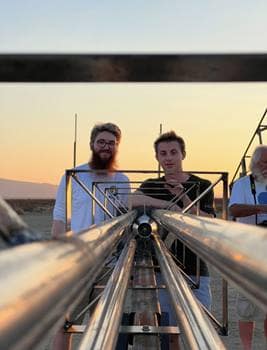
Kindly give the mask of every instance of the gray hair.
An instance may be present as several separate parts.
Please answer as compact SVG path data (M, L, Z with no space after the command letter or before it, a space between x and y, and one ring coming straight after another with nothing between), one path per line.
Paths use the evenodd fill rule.
M261 157L263 151L267 151L267 145L260 145L256 147L251 157L250 165L250 169L253 174L255 170L256 168L257 170L257 164L259 160Z

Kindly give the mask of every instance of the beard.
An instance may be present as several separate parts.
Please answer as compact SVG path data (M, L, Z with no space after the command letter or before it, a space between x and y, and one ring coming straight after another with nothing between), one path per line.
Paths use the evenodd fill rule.
M97 153L94 151L92 151L92 155L90 160L89 163L92 169L112 171L116 169L116 157L117 153L116 152L114 153L110 152L110 157L108 158L101 158L100 154L103 152L107 152L105 151L101 151L98 153Z
M265 185L267 185L267 179L258 168L254 168L252 172L254 177L255 177L256 181Z

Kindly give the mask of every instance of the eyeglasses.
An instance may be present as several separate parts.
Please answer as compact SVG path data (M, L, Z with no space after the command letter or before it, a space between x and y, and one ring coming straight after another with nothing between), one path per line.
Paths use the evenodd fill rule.
M107 141L103 139L100 139L96 141L96 144L102 148L104 148L107 144L110 148L114 148L118 143L117 142L112 140L113 141Z

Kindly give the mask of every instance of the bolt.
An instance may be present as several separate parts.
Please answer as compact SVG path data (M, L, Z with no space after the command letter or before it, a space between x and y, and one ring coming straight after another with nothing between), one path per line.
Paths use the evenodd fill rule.
M150 327L147 325L143 325L142 330L145 332L149 332L150 331Z

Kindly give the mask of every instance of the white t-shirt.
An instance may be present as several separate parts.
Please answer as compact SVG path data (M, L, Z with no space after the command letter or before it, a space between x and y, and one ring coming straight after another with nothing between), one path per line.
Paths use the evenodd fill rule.
M92 200L89 194L73 179L72 180L71 224L71 230L77 233L82 230L86 229L93 224L98 224L110 218L99 205L95 203L95 210L94 223L92 220ZM130 191L130 186L128 177L124 174L119 172L112 173L108 175L101 175L93 173L86 172L82 173L76 173L79 180L93 193L93 182L103 182L96 185L105 193L108 194L109 198L119 207L128 205L128 195ZM63 175L58 188L55 205L53 213L53 219L65 222L65 175ZM105 196L97 189L95 189L95 195L100 202L105 205ZM112 215L116 216L117 211L110 202L106 200L107 208L111 213ZM74 169L81 170L90 170L89 164L82 164Z
M254 197L251 190L250 177L246 176L240 178L234 183L228 206L229 207L235 204L267 204L267 185L255 181L256 194L255 199L256 197L256 203L255 202ZM236 218L237 221L247 224L256 224L256 218L255 214L250 216ZM262 221L267 220L267 214L257 214L257 223L261 223Z

